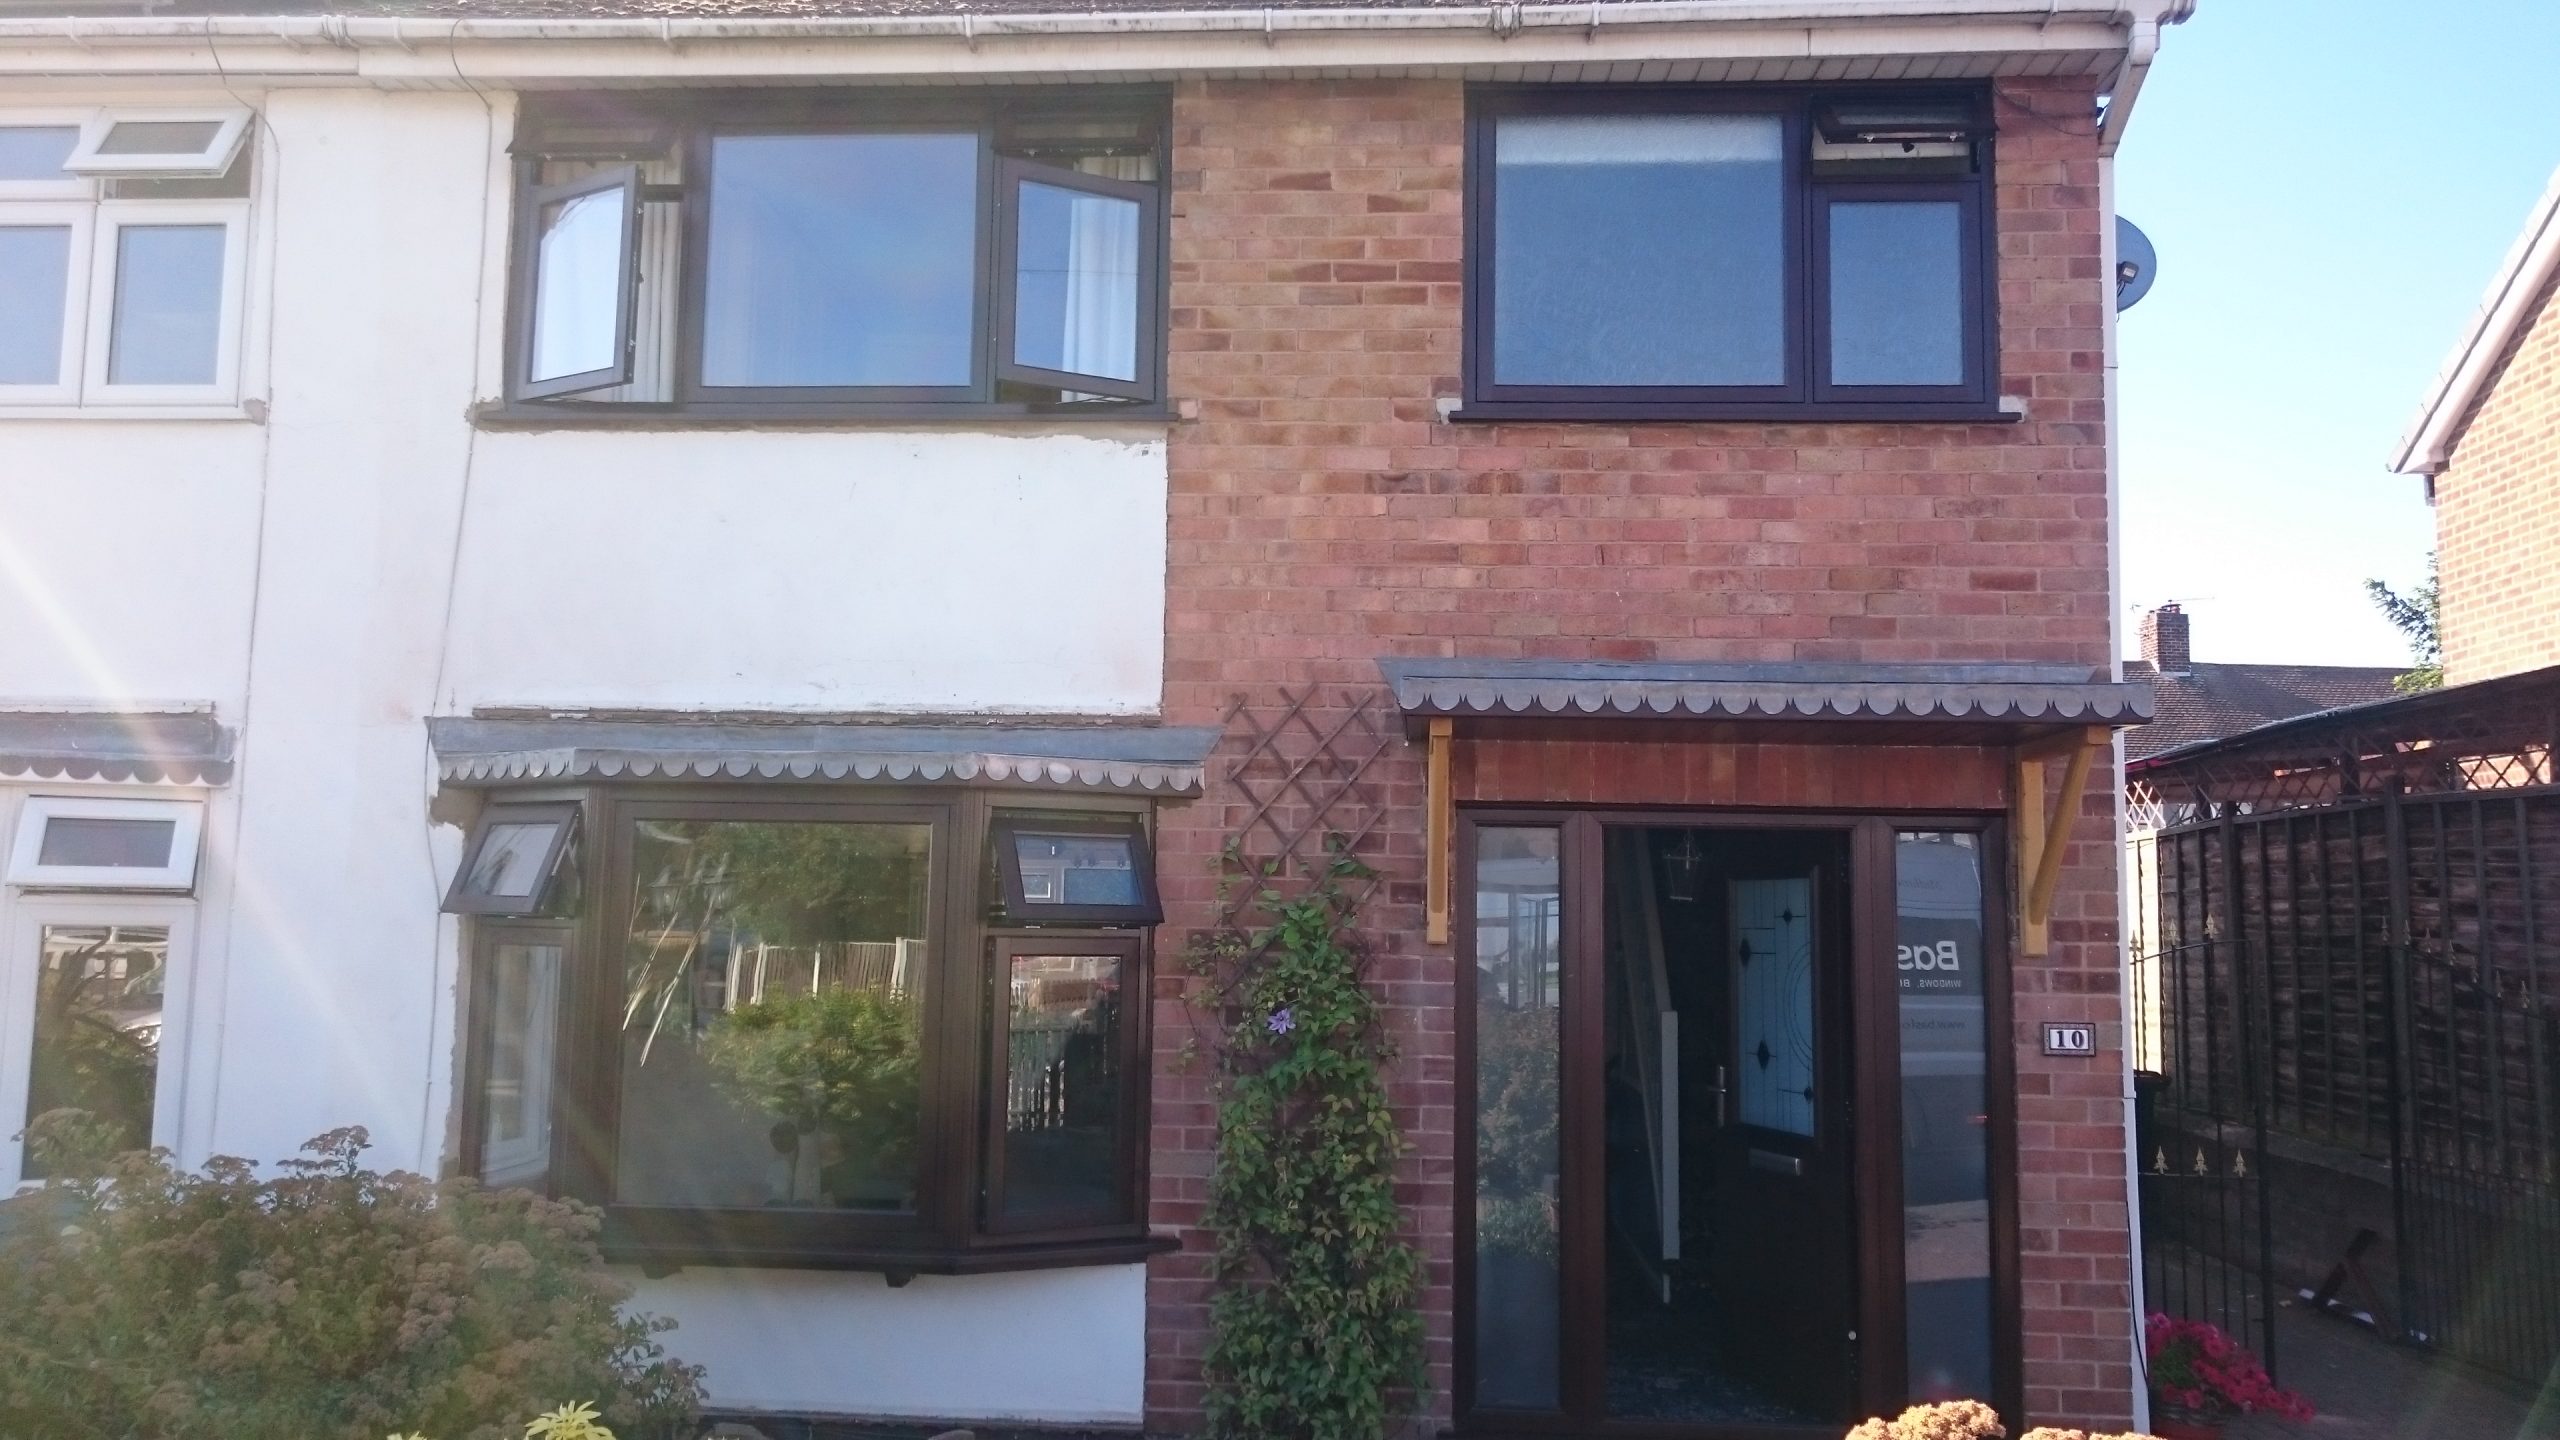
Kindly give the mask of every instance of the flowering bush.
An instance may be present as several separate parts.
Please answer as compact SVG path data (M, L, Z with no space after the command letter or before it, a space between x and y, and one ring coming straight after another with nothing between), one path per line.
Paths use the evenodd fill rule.
M1850 1431L1844 1440L2001 1440L2007 1434L1996 1413L1987 1405L1970 1399L1912 1406L1893 1419L1871 1418ZM2028 1431L2021 1440L2152 1440L2152 1437L2129 1433L2120 1435L2094 1434L2078 1430L2040 1427Z
M2204 1414L2264 1412L2295 1421L2310 1420L2314 1410L2300 1394L2276 1387L2255 1355L2212 1324L2152 1313L2146 1323L2146 1344L2153 1392L2163 1404Z
M627 1293L600 1265L595 1211L529 1194L360 1168L365 1133L348 1129L318 1138L268 1179L243 1159L215 1158L198 1174L178 1170L163 1151L55 1166L42 1212L0 1244L0 1435L13 1440L372 1440L412 1430L444 1440L518 1440L541 1400L587 1395L624 1440L667 1440L691 1434L700 1399L699 1370L668 1359L653 1337L672 1324L619 1312ZM33 1143L46 1143L64 1127L44 1118Z

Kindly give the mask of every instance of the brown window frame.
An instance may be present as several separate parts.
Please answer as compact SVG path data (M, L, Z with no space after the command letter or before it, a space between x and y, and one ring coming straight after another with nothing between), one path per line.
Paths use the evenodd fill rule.
M997 418L1169 418L1163 383L1169 265L1165 263L1171 182L1169 93L1159 86L1097 92L1040 90L999 97L950 92L890 97L832 92L689 92L647 99L573 92L529 97L515 143L513 251L509 266L505 399L478 412L481 421L604 424L761 420L775 422ZM703 383L704 308L708 291L712 142L725 135L976 134L979 155L970 380L962 385L712 386ZM1151 135L1157 180L1138 184L1077 175L1087 188L1136 201L1142 208L1137 381L1033 371L1011 364L1013 185L1044 147L1030 131L1044 121L1123 120ZM537 384L529 380L538 206L590 181L540 184L544 160L598 159L631 162L681 156L682 178L672 186L633 182L627 218L636 235L643 204L677 204L680 240L669 352L670 401L595 400L578 397L628 381L602 372ZM624 267L620 351L628 371L640 266ZM1059 388L1059 399L1023 398L1018 386Z
M1153 925L1162 922L1163 914L1148 831L1142 817L1117 819L1088 815L1061 815L1052 820L1035 813L1005 808L990 820L991 846L1004 917L1016 926L1081 925ZM1129 905L1029 901L1015 841L1022 834L1041 835L1087 834L1128 839L1140 899Z
M486 806L474 822L442 908L448 913L494 917L527 917L541 914L560 880L564 855L570 850L580 819L577 805L555 803L530 804L503 803ZM523 896L503 896L466 888L493 830L501 824L550 823L556 828L540 862L534 887Z
M1984 121L1967 174L1814 173L1811 151L1817 109L1849 99L1960 101L1987 115L1989 94L1980 86L1921 87L1885 94L1840 87L1478 86L1468 94L1464 216L1465 286L1461 407L1450 418L1460 421L2012 422L2020 417L2000 410L1993 140ZM1782 120L1786 344L1784 380L1776 385L1735 386L1503 384L1494 380L1495 128L1504 117L1539 115L1697 115L1770 114ZM1960 276L1965 377L1948 386L1846 386L1831 384L1827 222L1831 204L1860 198L1876 200L1955 199L1962 207Z
M801 786L642 783L543 791L530 798L576 808L589 837L569 855L587 903L573 920L474 919L466 943L474 979L487 946L534 933L566 936L554 1060L551 1162L543 1191L600 1207L606 1258L658 1272L693 1264L881 1272L892 1278L1135 1262L1166 1248L1145 1223L1152 935L1144 930L997 928L982 864L993 813L1057 808L1083 819L1124 813L1143 829L1149 804L1107 797L1022 795L969 786ZM925 1050L915 1206L899 1214L771 1207L713 1208L626 1204L616 1199L625 938L630 918L633 826L655 819L924 824L931 827L923 1013ZM1035 951L1100 946L1126 958L1119 1048L1128 1080L1119 1213L1005 1224L988 1205L1003 1117L988 1124L989 1044L1006 1020L994 1004L996 937L1021 937ZM466 991L460 1032L457 1164L465 1175L481 1173L489 1018Z
M1129 1023L1125 1012L1114 1052L1125 1082L1119 1094L1117 1192L1111 1212L1064 1212L1017 1218L1007 1205L1004 1183L1011 1006L1001 1002L1013 960L1031 955L1112 956L1120 962L1119 986L1125 1008L1145 1010L1145 941L1135 932L1078 933L1070 931L1023 930L992 933L989 939L990 1012L986 1029L988 1040L981 1225L993 1234L1051 1233L1066 1236L1108 1237L1119 1223L1117 1217L1144 1203L1144 1197L1128 1188L1143 1171L1147 1115L1144 1078L1149 1044L1145 1025Z

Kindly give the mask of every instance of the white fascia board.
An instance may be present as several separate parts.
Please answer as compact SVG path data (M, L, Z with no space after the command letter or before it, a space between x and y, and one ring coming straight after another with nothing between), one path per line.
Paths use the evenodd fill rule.
M2502 371L2504 356L2522 328L2531 324L2539 312L2539 301L2560 270L2560 170L2556 170L2519 236L2511 247L2461 337L2431 383L2415 417L2395 448L2388 466L2394 473L2432 475L2446 468L2466 422L2477 401Z
M920 83L1320 71L1465 71L1691 60L1751 64L1775 78L1849 73L1872 61L1882 78L2025 73L2102 74L2121 66L2134 28L2183 11L2189 0L1812 0L1741 5L1723 0L1612 0L1608 3L1323 10L1104 11L1046 15L952 15L755 19L649 18L432 20L343 16L197 19L117 17L0 21L0 76L68 81L218 74L233 83L364 82L400 87L810 79Z

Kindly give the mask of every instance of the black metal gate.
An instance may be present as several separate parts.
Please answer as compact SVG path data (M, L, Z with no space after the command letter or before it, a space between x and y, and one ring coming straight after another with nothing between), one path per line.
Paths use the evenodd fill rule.
M2240 814L2234 805L2136 839L2132 882L2138 902L2132 1044L2144 1078L2140 1130L2146 1282L2153 1306L2223 1324L2277 1363L2271 1297L2348 1275L2345 1301L2369 1312L2380 1329L2534 1384L2560 1359L2560 1195L2554 1188L2560 1101L2560 879L2542 872L2560 869L2560 789L2549 787L2336 797L2314 806Z

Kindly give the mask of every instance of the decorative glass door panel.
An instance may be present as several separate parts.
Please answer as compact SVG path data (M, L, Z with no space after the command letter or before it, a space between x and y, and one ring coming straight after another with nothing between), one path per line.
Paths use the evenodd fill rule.
M1733 880L1731 886L1735 941L1732 959L1737 1038L1734 1088L1742 1124L1810 1139L1815 1133L1816 1085L1813 919L1813 883L1810 877Z

